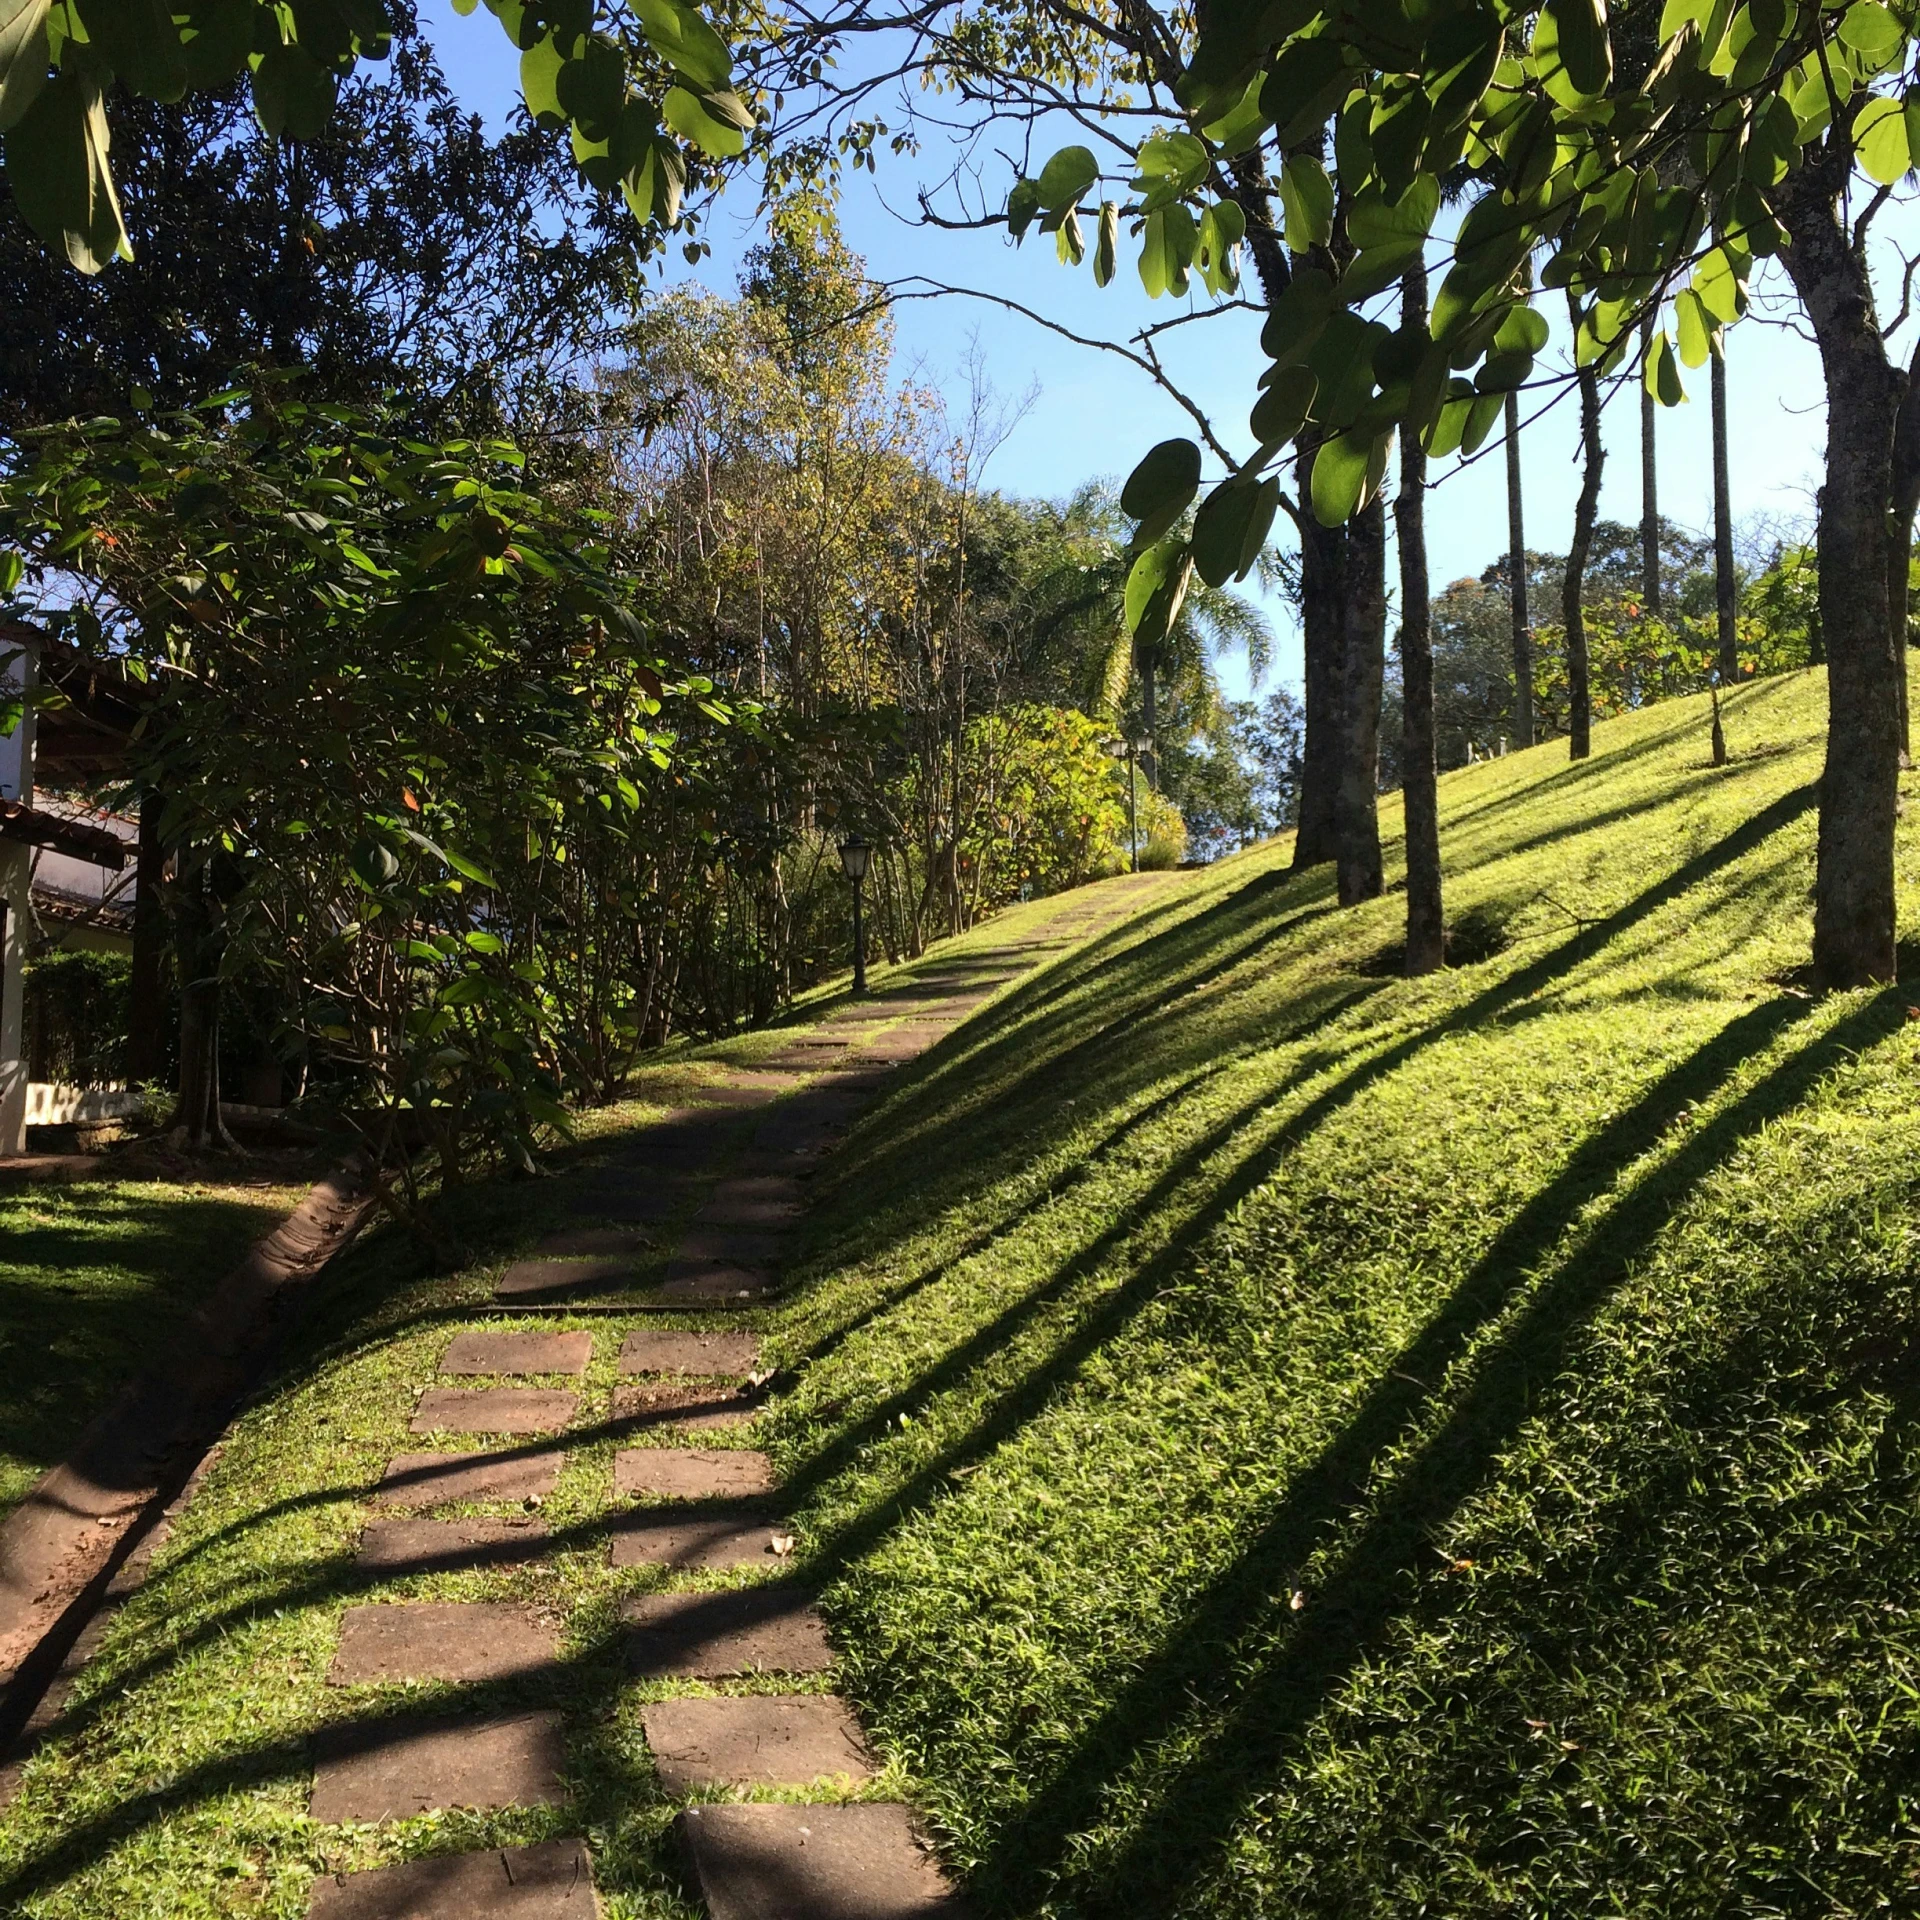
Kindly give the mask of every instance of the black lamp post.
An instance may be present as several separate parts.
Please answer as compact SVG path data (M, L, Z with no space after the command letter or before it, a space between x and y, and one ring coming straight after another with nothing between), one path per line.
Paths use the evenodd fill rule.
M857 996L866 994L867 988L864 960L863 914L862 889L870 858L870 847L863 837L855 834L842 841L838 850L843 869L853 888L853 929L854 955L852 991Z

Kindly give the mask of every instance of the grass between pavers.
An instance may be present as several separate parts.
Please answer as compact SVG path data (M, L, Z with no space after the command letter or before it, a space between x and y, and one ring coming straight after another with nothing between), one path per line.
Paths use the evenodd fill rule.
M614 1637L619 1599L630 1592L807 1575L807 1549L769 1571L682 1576L609 1566L601 1524L612 1505L612 1457L619 1445L672 1444L671 1433L618 1429L607 1417L620 1343L630 1326L745 1325L763 1328L772 1364L787 1356L773 1315L477 1316L502 1268L555 1225L583 1223L571 1173L602 1165L675 1098L670 1078L620 1106L581 1117L579 1144L558 1156L559 1178L474 1186L448 1198L445 1213L474 1257L460 1273L423 1276L399 1237L376 1229L341 1259L331 1291L276 1389L239 1419L220 1460L114 1626L0 1828L0 1912L39 1915L303 1914L314 1876L484 1845L586 1833L608 1913L616 1920L691 1915L665 1829L682 1800L663 1797L647 1761L638 1716L648 1700L671 1693L828 1691L830 1679L639 1683L624 1678ZM407 1427L421 1387L490 1383L438 1375L437 1360L456 1333L471 1328L592 1331L595 1357L587 1380L526 1380L583 1394L567 1468L541 1515L552 1542L542 1567L379 1580L355 1572L352 1556L383 1466L396 1452L551 1445L551 1440L412 1435ZM306 1818L310 1735L321 1726L411 1707L465 1711L506 1704L564 1707L576 1801L564 1809L433 1815L376 1828L320 1828ZM344 1607L365 1599L516 1599L562 1628L562 1670L554 1680L521 1686L329 1688L325 1681ZM760 1051L757 1038L683 1051L713 1069ZM681 1435L702 1448L759 1445L766 1420L742 1430ZM910 1787L898 1768L885 1768L853 1797L896 1799ZM985 930L929 956L928 968L991 938ZM759 1117L745 1113L729 1129L739 1149ZM468 1504L440 1509L444 1516L502 1511ZM1039 906L1001 922L1015 933Z
M305 1187L255 1179L229 1184L217 1172L189 1184L112 1176L110 1157L97 1179L0 1185L0 1519L13 1509L42 1474L62 1459L82 1429L167 1343L253 1243L299 1202Z

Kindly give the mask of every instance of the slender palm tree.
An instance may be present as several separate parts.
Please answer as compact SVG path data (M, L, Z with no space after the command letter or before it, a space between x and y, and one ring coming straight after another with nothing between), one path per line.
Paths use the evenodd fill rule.
M1142 648L1127 634L1124 617L1125 584L1132 561L1129 524L1107 482L1081 486L1060 511L1061 538L1057 555L1035 583L1036 616L1032 626L1036 649L1060 660L1092 712L1118 716L1131 693L1137 695L1147 746L1147 773L1153 783L1159 697L1164 691L1176 694L1187 711L1208 712L1220 699L1213 663L1222 653L1243 652L1257 684L1272 666L1273 631L1265 613L1254 601L1229 587L1212 588L1196 575L1179 612L1163 640ZM1257 576L1269 587L1279 587L1284 571L1280 557L1268 549L1257 564Z

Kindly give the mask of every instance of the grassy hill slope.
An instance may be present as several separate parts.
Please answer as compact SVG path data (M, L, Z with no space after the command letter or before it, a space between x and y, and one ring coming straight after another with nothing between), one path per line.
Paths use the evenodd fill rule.
M1732 765L1710 768L1702 708L1679 702L1601 728L1584 767L1545 747L1442 782L1450 903L1467 963L1417 984L1396 977L1401 900L1337 910L1330 871L1288 877L1281 845L1194 875L1141 882L1134 918L1010 990L903 1076L819 1175L802 1290L763 1318L777 1398L756 1426L792 1496L801 1573L820 1578L851 1693L886 1765L865 1793L917 1797L968 1881L979 1920L1253 1920L1253 1916L1900 1915L1920 1912L1920 1364L1913 1239L1920 1198L1920 1023L1903 990L1814 999L1802 985L1825 689L1815 675L1754 683L1727 702ZM666 1576L607 1564L616 1424L583 1416L545 1519L551 1551L531 1566L385 1580L354 1562L372 1491L452 1333L477 1323L498 1267L570 1206L565 1178L465 1190L466 1271L423 1275L392 1233L359 1244L114 1625L0 1822L0 1913L68 1920L113 1913L299 1920L316 1873L584 1833L608 1920L694 1920L639 1718L662 1685L625 1675L615 1603ZM394 1708L473 1707L473 1691L413 1682L372 1698L326 1684L345 1606L375 1595L526 1603L565 1627L554 1701L568 1714L573 1800L555 1808L436 1812L375 1829L311 1821L312 1734ZM751 1036L677 1057L648 1080L657 1103L709 1060L764 1052ZM588 1393L604 1408L623 1322L597 1319ZM594 1115L578 1165L658 1107ZM1017 910L958 949L1032 930L1046 907ZM1910 833L1903 914L1920 925Z
M1225 863L1011 1000L866 1125L834 1169L817 1285L789 1322L787 1347L807 1368L779 1428L869 1721L914 1773L992 1915L1767 1914L1920 1911L1920 1564L1914 1260L1920 1030L1901 990L1817 1000L1802 987L1825 686L1817 673L1753 684L1726 703L1732 765L1709 766L1703 705L1679 701L1602 727L1583 767L1554 745L1448 776L1441 788L1450 913L1483 958L1417 984L1393 977L1400 897L1338 911L1329 870L1288 878L1283 845ZM1902 834L1903 922L1920 910L1912 832Z

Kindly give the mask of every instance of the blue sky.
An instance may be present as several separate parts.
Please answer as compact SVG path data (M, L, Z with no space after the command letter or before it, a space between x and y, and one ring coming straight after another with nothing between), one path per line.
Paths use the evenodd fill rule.
M914 300L897 307L896 372L966 400L966 362L975 347L1002 398L1036 397L989 467L986 483L1012 493L1056 498L1093 475L1123 476L1154 441L1192 430L1186 415L1142 372L977 298ZM842 210L844 231L876 279L898 282L916 274L1016 300L1077 333L1115 341L1185 309L1170 298L1148 301L1126 257L1108 289L1095 289L1089 267L1061 267L1047 238L1015 250L1001 234L920 229L892 209L912 208L915 173L883 157L878 176L853 175ZM1791 304L1781 295L1758 303L1777 317L1749 318L1728 336L1731 492L1736 522L1758 515L1809 520L1825 430L1818 355L1789 324ZM1506 548L1504 465L1496 445L1475 464L1439 466L1429 510L1430 563L1436 586L1483 569ZM1227 313L1175 331L1165 346L1169 369L1239 451L1261 366L1255 316ZM497 130L517 98L517 55L489 12L459 18L448 0L425 0L420 17L458 97ZM1562 400L1525 433L1527 538L1532 548L1564 550L1578 489L1577 432L1570 400ZM1658 443L1661 510L1681 525L1702 530L1711 523L1710 423L1705 369L1689 374L1690 403L1660 415ZM1639 516L1638 390L1627 383L1607 405L1602 517L1631 521ZM744 190L708 227L715 258L693 271L670 249L666 272L730 292L740 256L753 241L751 192ZM1298 680L1299 637L1276 605L1277 676ZM1221 663L1229 691L1245 692L1245 672L1232 661ZM1556 341L1544 360L1565 362Z

